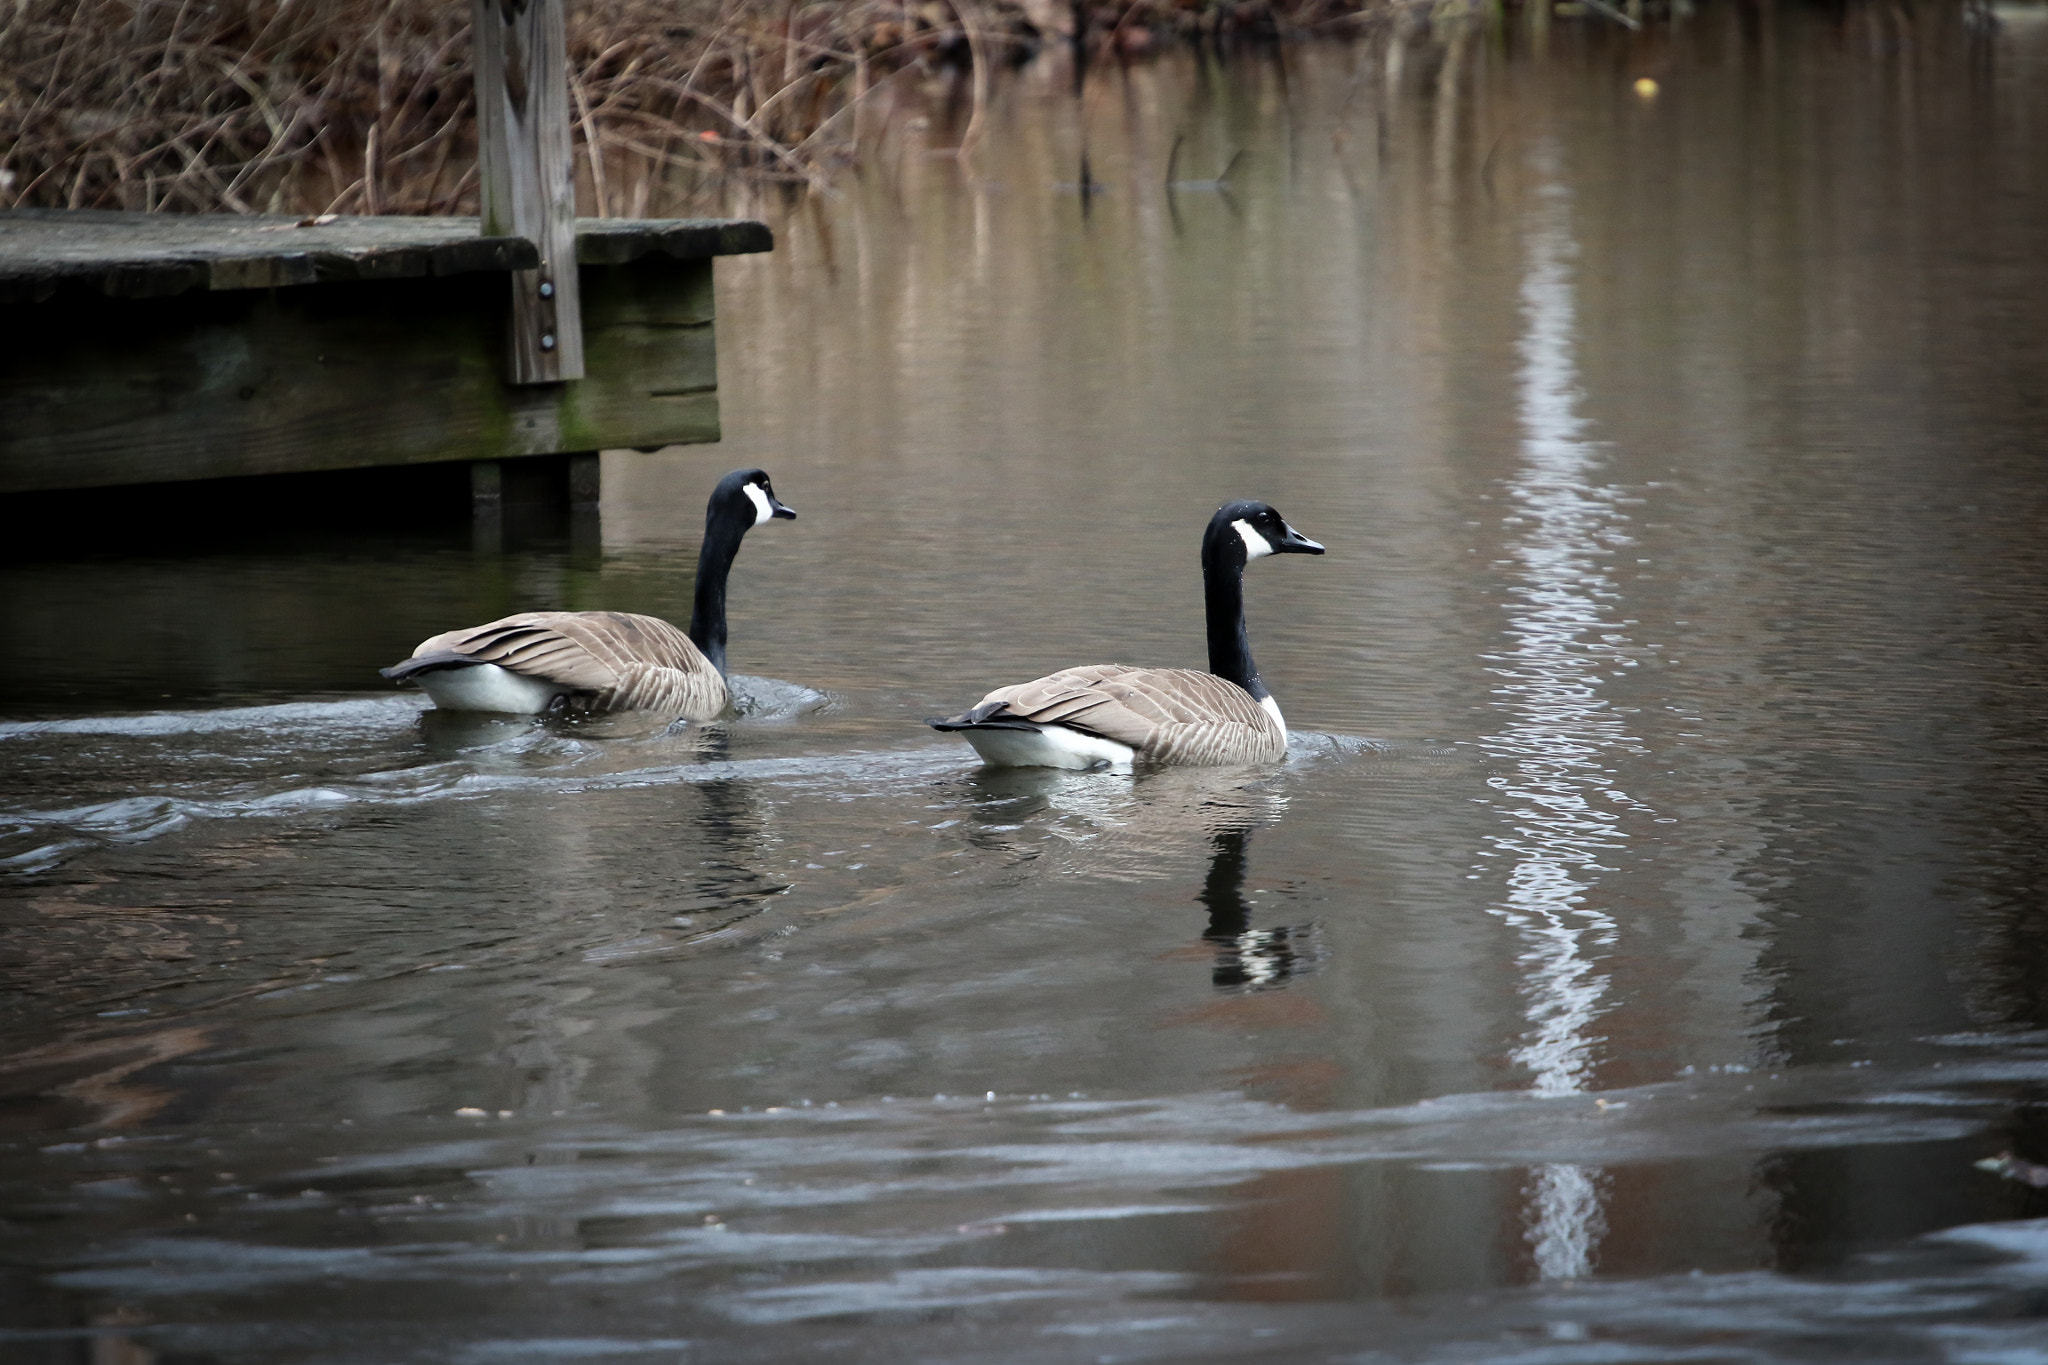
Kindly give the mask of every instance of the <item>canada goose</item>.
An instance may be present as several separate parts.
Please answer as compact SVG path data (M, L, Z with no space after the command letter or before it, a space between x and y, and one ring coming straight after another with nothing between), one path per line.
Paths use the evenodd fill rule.
M610 712L643 709L668 711L693 720L711 720L726 711L732 701L725 677L727 627L724 595L730 568L746 530L776 518L795 519L795 511L776 500L766 472L747 468L725 475L710 496L696 578L693 614L688 635L658 617L603 611L522 613L476 627L450 631L423 641L410 658L380 672L394 681L415 681L441 709L539 714L560 710Z
M1126 768L1138 761L1167 765L1212 765L1272 762L1285 756L1288 736L1280 710L1259 677L1249 649L1243 617L1242 576L1248 561L1276 553L1324 554L1324 546L1299 534L1271 507L1258 501L1235 501L1219 509L1204 532L1202 555L1210 672L1103 665L1075 667L1027 683L996 689L963 715L926 722L941 732L960 732L988 765L1013 767Z

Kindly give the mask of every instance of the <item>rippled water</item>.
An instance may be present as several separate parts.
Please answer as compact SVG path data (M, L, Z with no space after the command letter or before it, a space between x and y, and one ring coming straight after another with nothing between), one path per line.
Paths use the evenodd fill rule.
M368 530L19 557L0 567L0 1354L23 1361L2040 1359L2048 1290L2048 1191L1974 1164L2006 1152L2048 1164L2048 725L2043 376L2048 374L2048 23L1856 8L1832 17L1711 10L1677 31L1469 29L1093 71L1078 100L1057 59L1017 72L964 164L944 91L900 90L878 155L828 197L723 201L775 223L777 253L719 264L724 445L606 459L602 547ZM917 722L1055 666L1092 660L1200 664L1199 528L1232 496L1266 497L1331 553L1253 566L1250 631L1296 737L1283 767L1120 776L989 772ZM686 614L702 499L718 472L754 462L802 516L752 535L734 573L732 651L748 713L726 726L439 716L374 674L432 631L534 605Z

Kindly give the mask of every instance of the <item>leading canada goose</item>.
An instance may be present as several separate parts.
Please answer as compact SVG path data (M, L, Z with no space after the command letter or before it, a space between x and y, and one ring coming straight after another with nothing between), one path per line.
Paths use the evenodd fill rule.
M404 662L379 671L394 681L415 681L441 709L538 714L556 711L609 712L644 709L670 712L695 721L723 715L732 702L725 675L727 627L724 597L730 568L746 531L776 518L795 519L795 511L776 500L766 472L746 468L724 476L709 497L689 634L656 617L613 612L530 612L428 638Z
M958 716L926 722L941 732L959 732L989 765L1001 767L1127 768L1138 762L1167 765L1216 765L1273 762L1287 753L1287 732L1280 710L1259 677L1249 649L1243 614L1242 576L1248 561L1276 553L1324 554L1324 546L1299 534L1271 507L1258 501L1236 501L1219 508L1204 533L1202 555L1210 671L1136 668L1118 664L1082 666L989 693L978 705Z

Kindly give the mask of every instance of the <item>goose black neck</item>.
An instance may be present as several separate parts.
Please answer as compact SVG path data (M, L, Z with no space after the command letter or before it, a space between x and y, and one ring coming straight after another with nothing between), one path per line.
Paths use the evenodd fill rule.
M706 530L697 568L693 610L688 635L722 676L726 671L727 618L726 613L726 588L731 567L747 528L713 510L707 517Z
M1243 828L1226 828L1212 835L1212 860L1203 889L1196 899L1209 913L1209 922L1204 937L1215 941L1232 942L1249 927L1249 908L1244 896L1247 865L1246 845L1249 832Z
M1213 532L1204 540L1203 569L1210 673L1237 684L1258 701L1270 695L1260 679L1250 651L1243 610L1242 580L1246 562L1241 542L1235 531L1226 525L1221 535Z

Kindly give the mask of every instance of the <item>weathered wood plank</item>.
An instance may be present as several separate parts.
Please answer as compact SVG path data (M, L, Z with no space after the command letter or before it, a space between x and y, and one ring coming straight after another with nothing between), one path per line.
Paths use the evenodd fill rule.
M359 278L442 276L480 271L502 273L536 264L539 254L531 243L514 237L480 238L476 219L339 218L302 227L299 220L284 216L180 215L31 209L0 212L0 304L44 301L63 289L92 291L111 297L164 298L187 291L280 287Z
M60 292L161 299L192 291L258 289L389 278L439 278L476 272L501 274L539 266L538 249L519 237L481 236L478 218L352 217L304 226L289 216L191 215L26 209L0 211L0 305L47 302ZM740 220L584 220L579 220L577 257L587 264L619 264L656 254L688 259L771 250L772 236L763 224Z
M561 0L472 0L476 96L479 113L479 166L483 236L520 236L534 242L541 256L537 268L512 273L509 375L515 385L583 378L585 372L582 321L576 274L576 224L570 139L565 26Z
M503 379L504 280L490 273L325 283L316 288L195 292L150 301L80 294L62 307L37 311L35 328L0 332L0 493L582 451L718 439L711 261L650 255L629 266L582 266L588 377L576 383L514 388Z
M579 219L577 244L578 260L585 265L630 263L650 254L662 254L682 259L772 251L774 237L765 224L750 220L605 220Z

